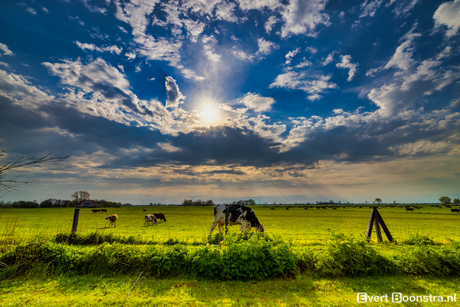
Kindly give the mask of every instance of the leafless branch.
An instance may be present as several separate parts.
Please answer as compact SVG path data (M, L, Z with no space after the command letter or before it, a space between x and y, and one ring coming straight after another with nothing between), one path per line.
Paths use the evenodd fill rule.
M9 174L6 173L12 171L19 172L24 171L22 168L32 165L41 163L54 162L58 162L62 161L66 159L71 156L57 157L51 157L51 153L47 154L36 158L36 154L35 154L28 158L23 156L12 162L8 162L4 165L0 165L0 191L4 190L8 192L15 190L19 184L28 184L34 181L24 181L20 179L22 175L17 175L11 178L6 178ZM2 155L0 153L0 158ZM3 193L0 197L4 195Z

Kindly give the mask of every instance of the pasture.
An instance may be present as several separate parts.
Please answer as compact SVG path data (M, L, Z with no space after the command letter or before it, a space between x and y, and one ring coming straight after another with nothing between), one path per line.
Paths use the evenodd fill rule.
M16 306L31 305L90 306L143 306L147 305L168 306L173 302L178 306L355 306L357 292L382 295L400 291L406 295L447 295L459 294L458 281L460 274L460 244L457 238L460 228L460 214L452 213L449 208L428 206L408 212L404 208L390 207L378 209L396 242L376 243L375 229L370 243L361 240L366 231L370 213L370 207L355 207L326 209L290 207L252 206L253 210L269 236L253 236L242 241L238 226L229 227L229 236L222 242L206 243L219 236L208 237L213 217L213 207L182 207L176 206L107 208L107 213L94 213L89 209L80 209L77 238L97 234L129 239L130 243L72 245L53 241L57 235L71 232L74 208L26 209L0 209L0 305ZM153 226L144 226L144 215L157 212L165 213L167 221ZM110 227L106 217L114 213L119 216L116 228ZM416 242L413 246L410 240L429 237L435 245ZM433 302L423 306L447 306L455 304ZM365 306L380 306L380 303L369 303Z
M132 206L134 207L107 208L107 213L93 213L90 208L81 209L77 233L82 234L87 234L96 232L121 236L132 236L139 239L163 242L173 239L185 243L198 243L203 241L209 233L213 218L213 207L198 207L164 206L155 207L143 206ZM365 235L370 213L370 207L356 207L332 209L318 209L314 207L307 210L303 208L291 207L287 211L285 206L276 206L274 211L270 206L254 206L253 209L260 222L264 224L267 233L281 236L284 240L289 241L296 245L322 245L334 232L360 237ZM454 213L448 208L441 207L424 206L409 213L405 208L389 207L378 209L395 240L400 241L405 240L415 235L427 236L442 243L457 239L460 232L460 214ZM74 213L74 208L24 209L9 209L0 209L0 238L11 238L50 237L60 233L70 232ZM150 226L144 226L144 216L148 213L163 212L168 222ZM105 218L114 213L119 216L116 228L110 228L108 222ZM229 233L239 233L238 226L229 227ZM374 229L371 239L375 242L376 237ZM213 233L218 232L217 227Z

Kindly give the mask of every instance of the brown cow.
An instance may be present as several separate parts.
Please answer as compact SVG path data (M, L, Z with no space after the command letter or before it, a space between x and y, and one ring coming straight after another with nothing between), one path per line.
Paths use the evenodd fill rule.
M144 225L149 226L150 224L150 222L152 222L152 226L154 222L157 226L158 224L157 220L155 216L156 215L151 214L147 214L145 217L145 221Z

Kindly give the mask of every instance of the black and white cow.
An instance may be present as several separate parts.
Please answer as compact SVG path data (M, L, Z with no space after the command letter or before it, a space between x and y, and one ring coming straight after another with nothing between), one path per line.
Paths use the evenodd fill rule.
M218 224L219 226L219 232L222 234L223 227L226 223L226 214L227 216L227 221L230 226L236 225L240 225L241 232L245 232L246 229L253 227L257 231L264 232L264 225L260 223L256 216L254 212L251 208L240 205L218 205L214 207L214 220L210 230L210 235Z

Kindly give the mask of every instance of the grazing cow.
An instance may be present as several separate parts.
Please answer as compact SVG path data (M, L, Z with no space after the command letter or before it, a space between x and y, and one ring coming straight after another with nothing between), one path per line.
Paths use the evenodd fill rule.
M154 222L157 226L158 224L157 220L155 216L156 215L150 214L149 214L145 216L145 222L146 226L149 226L150 222L152 222L152 226Z
M102 212L107 212L107 209L101 209Z
M452 214L454 212L459 213L460 211L460 209L451 209Z
M99 209L93 209L92 211L93 213L100 212L102 211Z
M223 226L227 224L231 226L236 225L240 225L241 232L245 232L246 228L254 227L256 231L264 232L264 225L260 223L255 215L253 210L249 208L242 205L218 205L214 207L214 220L210 230L210 236L215 228L219 224L219 231L222 235L222 230Z
M304 210L308 210L307 206L306 208L305 206Z
M164 214L162 213L153 213L153 214L157 220L164 220L162 221L166 222L166 219Z
M413 211L415 209L411 208L406 208L406 211Z
M272 207L269 209L274 210L276 209Z
M147 212L147 210L145 209L143 209L143 212Z
M109 220L109 228L112 224L115 228L116 227L116 223L118 219L118 215L116 214L112 214L112 215L106 218L106 220Z
M333 210L336 210L338 208L336 207L332 207Z

